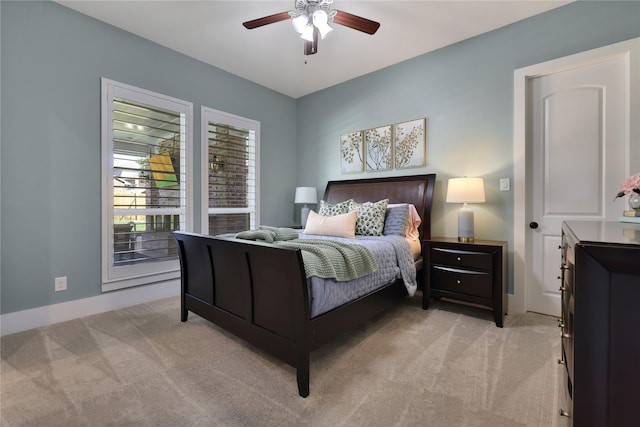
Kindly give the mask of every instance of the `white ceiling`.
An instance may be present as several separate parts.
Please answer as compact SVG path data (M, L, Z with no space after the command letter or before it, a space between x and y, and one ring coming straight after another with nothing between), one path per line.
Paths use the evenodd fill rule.
M294 9L294 0L213 1L163 0L115 1L85 0L59 0L60 4L150 40L284 94L297 98L408 59L566 4L571 1L479 0L460 1L456 0L429 1L335 0L332 7L382 23L380 29L372 36L334 23L335 30L325 40L320 40L317 54L304 58L302 41L287 20L251 30L245 29L241 24L245 21Z

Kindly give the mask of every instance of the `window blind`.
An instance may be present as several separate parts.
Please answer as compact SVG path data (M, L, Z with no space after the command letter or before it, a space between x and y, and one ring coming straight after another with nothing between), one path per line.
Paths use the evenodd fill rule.
M185 170L185 125L184 114L163 109L121 98L114 98L112 103L113 157L113 224L114 228L113 259L114 266L119 266L177 259L177 253L171 232L181 228L181 214L185 205Z
M203 122L206 127L203 134L207 141L206 152L206 170L208 209L207 214L208 222L207 226L209 234L233 233L257 227L257 123L249 120L240 118L211 110L203 110Z

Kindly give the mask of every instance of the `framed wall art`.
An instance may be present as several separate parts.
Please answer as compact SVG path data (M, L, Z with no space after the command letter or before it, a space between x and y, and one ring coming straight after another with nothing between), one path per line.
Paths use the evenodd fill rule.
M343 134L340 137L341 173L345 174L363 172L364 168L363 132L364 131L356 131Z
M365 130L364 132L365 166L365 171L378 171L393 169L392 145L392 126L388 125Z
M398 169L426 166L426 119L422 118L395 124L394 127L394 167Z

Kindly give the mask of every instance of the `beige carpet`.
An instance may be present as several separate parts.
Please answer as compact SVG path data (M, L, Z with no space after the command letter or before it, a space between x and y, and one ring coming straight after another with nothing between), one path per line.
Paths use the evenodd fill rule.
M179 298L166 299L3 337L1 341L1 426L437 426L553 426L559 424L558 413L560 397L559 334L555 318L532 314L507 316L505 328L496 328L489 311L439 301L427 311L421 310L419 293L371 323L312 353L310 395L306 400L298 396L294 370L190 313L188 323L179 322Z

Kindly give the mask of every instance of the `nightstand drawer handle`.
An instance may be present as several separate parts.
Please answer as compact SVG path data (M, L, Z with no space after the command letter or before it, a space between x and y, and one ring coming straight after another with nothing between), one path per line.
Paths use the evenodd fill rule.
M461 280L457 279L459 280L456 280L456 282L459 286L461 284Z
M457 261L461 261L461 257L459 255L457 258Z

